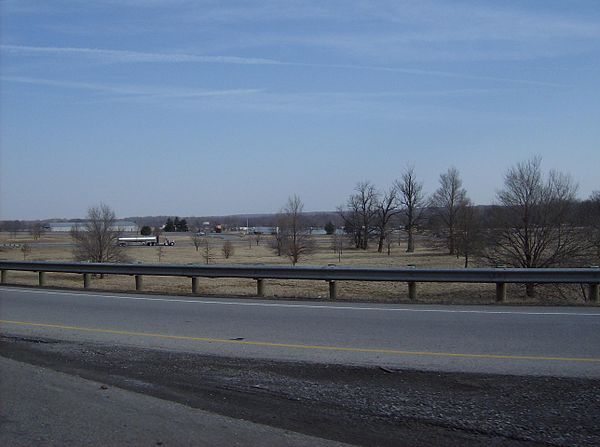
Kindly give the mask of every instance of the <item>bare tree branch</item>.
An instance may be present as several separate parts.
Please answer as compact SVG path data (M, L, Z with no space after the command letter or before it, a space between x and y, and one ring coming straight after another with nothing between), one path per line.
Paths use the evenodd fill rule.
M355 194L351 195L347 202L347 211L343 207L337 208L343 220L346 233L351 234L356 248L360 248L364 250L368 249L368 241L370 237L374 232L375 221L377 214L377 205L379 198L374 185L367 181L358 183L355 189Z
M279 232L282 250L290 259L294 266L304 256L312 251L313 244L309 234L305 220L302 214L304 205L298 196L294 195L288 199L287 203L280 213L280 223Z
M495 211L495 227L491 235L491 243L484 255L490 263L525 268L541 268L577 265L589 248L589 243L573 220L576 186L569 176L552 170L545 181L541 169L541 158L536 157L510 168L505 176L504 188L497 193L499 205ZM534 296L534 285L527 285L527 296Z
M404 171L400 180L396 180L396 187L399 192L399 199L404 217L405 227L408 237L408 243L406 251L410 253L414 252L414 234L417 230L419 225L422 221L423 211L425 207L425 200L423 192L423 184L417 181L413 166L408 166Z
M450 255L455 254L456 246L456 224L457 218L460 208L467 197L466 191L462 186L462 182L459 172L455 167L450 167L446 173L441 173L439 181L440 185L433 195L431 201L431 205L436 208L437 215L445 228L448 249Z
M383 197L376 203L376 209L375 228L378 234L378 252L382 254L384 242L392 230L391 225L392 219L400 213L398 206L398 191L394 185L388 191L384 193Z
M116 219L115 214L108 205L101 203L100 205L89 209L87 215L87 220L81 227L77 226L71 230L71 236L75 245L73 253L76 261L86 261L102 263L107 262L124 262L128 260L123 247L119 246L118 239L120 232L115 226Z

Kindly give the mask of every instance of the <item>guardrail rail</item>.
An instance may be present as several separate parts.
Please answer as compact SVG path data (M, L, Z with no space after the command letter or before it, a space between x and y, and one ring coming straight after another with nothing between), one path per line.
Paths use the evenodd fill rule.
M301 280L322 280L329 283L329 295L331 299L336 299L336 281L373 281L404 282L408 283L408 294L411 301L417 298L417 284L429 282L458 283L496 283L496 301L501 302L506 299L506 285L512 283L531 284L583 284L589 286L589 300L595 303L599 301L600 267L582 268L544 268L540 269L506 268L439 269L405 268L361 268L330 266L329 267L241 265L202 265L93 263L0 261L0 284L7 284L7 271L24 271L37 272L39 276L38 284L42 287L46 285L46 273L51 272L82 274L84 288L90 288L90 275L102 274L134 276L135 280L135 289L140 292L143 288L143 276L174 276L191 278L192 293L197 295L199 288L199 278L245 278L257 280L257 296L264 296L266 279Z

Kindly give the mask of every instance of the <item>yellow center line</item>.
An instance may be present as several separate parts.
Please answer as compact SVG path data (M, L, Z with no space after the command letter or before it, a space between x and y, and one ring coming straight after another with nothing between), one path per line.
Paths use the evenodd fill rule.
M390 354L404 356L454 357L459 358L517 360L554 361L600 363L600 358L542 356L477 354L419 351L408 351L379 348L363 348L320 345L309 345L254 341L234 340L214 338L161 334L110 329L103 329L64 325L28 322L5 320L0 320L0 324L59 329L93 333L147 337L162 339L196 341L202 342L265 347L329 351Z

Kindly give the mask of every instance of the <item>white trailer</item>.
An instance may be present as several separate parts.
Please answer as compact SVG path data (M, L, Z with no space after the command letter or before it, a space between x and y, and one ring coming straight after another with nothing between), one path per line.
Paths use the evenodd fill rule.
M138 236L134 237L118 237L118 245L122 246L131 245L129 244L140 245L152 246L159 245L170 246L174 246L175 242L167 238L161 243L158 236Z

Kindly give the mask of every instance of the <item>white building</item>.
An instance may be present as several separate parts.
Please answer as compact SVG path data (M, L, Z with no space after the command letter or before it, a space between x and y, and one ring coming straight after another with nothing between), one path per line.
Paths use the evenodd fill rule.
M51 232L70 232L73 228L78 227L81 229L85 229L86 222L82 221L80 222L51 222L44 225L44 230ZM113 224L113 229L124 232L138 232L139 228L137 224L133 222L127 221L116 221L114 225Z

